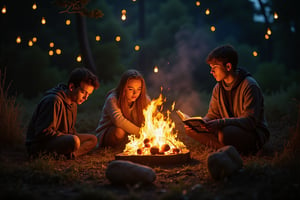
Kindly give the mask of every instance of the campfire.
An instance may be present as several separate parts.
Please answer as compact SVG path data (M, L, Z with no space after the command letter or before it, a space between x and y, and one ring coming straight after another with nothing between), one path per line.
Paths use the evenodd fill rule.
M151 101L149 105L143 112L145 118L145 122L142 126L140 130L139 137L132 135L129 136L129 141L126 145L123 153L116 155L116 159L122 159L129 160L142 163L156 162L159 164L163 162L170 163L176 161L184 162L185 160L189 158L189 152L184 143L180 141L177 137L178 132L175 128L175 123L171 120L170 115L171 113L168 109L165 116L162 111L164 100L161 94L158 98ZM174 110L175 103L173 103L172 110Z

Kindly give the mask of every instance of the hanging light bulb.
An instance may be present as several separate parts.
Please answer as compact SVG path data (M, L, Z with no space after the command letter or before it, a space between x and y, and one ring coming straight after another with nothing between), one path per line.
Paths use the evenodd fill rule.
M1 9L2 14L6 14L6 6L3 6L2 11Z

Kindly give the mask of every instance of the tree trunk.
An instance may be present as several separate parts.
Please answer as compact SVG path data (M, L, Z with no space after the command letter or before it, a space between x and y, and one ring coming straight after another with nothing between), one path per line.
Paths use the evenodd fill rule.
M84 62L85 67L92 71L94 73L96 73L96 68L90 47L87 34L87 29L86 25L85 16L83 16L80 14L76 14L77 28L78 37L80 48L80 50L82 54L83 64Z

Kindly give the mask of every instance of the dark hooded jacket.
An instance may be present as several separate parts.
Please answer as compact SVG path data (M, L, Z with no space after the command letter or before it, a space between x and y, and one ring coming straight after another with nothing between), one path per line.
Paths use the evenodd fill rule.
M267 123L265 119L264 108L264 100L262 92L258 84L252 76L245 70L240 68L237 70L238 74L237 79L230 86L226 86L226 84L222 81L218 82L215 86L213 90L208 112L205 117L208 120L225 118L225 126L232 125L240 127L244 129L257 135L259 139L261 144L265 143L268 139L270 134L267 127Z
M64 84L60 84L55 87L47 91L37 106L34 112L31 120L28 127L26 138L26 144L29 144L37 142L41 142L49 139L53 137L59 136L63 134L76 134L75 125L77 113L77 103L71 103L71 100L66 96L67 86Z

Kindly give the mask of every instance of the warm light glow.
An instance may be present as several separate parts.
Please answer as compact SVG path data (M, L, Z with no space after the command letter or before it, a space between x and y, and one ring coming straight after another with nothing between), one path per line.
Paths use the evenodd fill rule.
M267 34L265 34L265 38L266 40L269 39L269 35Z
M1 10L2 14L6 14L7 10L6 12L6 6L3 6L2 11Z
M19 35L16 39L16 43L19 43L17 44L21 43L21 37Z
M77 62L81 62L82 60L82 59L81 55L78 55L76 59Z
M159 98L152 100L148 107L142 112L145 118L145 122L140 129L139 136L131 135L128 136L129 142L127 143L123 153L129 155L147 155L162 154L166 155L175 154L181 153L187 150L183 142L179 141L177 138L177 130L175 133L175 123L171 120L170 115L171 112L168 110L166 111L167 117L161 112L159 112L159 107L161 107L164 101L163 96L160 94Z
M43 16L41 22L42 24L46 24L46 20Z
M272 34L272 32L270 28L267 29L267 34L270 35Z
M32 40L29 40L28 42L28 46L33 46L33 44Z
M277 11L276 13L275 11L273 17L274 15L274 19L278 19L279 15L278 17Z
M115 41L120 42L121 38L120 36L116 36L115 39Z
M210 10L208 9L206 9L205 14L208 15L210 14Z
M49 50L49 55L51 56L55 55L54 54L53 50Z
M253 53L252 53L254 57L258 56L258 55L257 51L253 51Z
M100 41L101 39L102 38L98 35L96 35L96 39L95 37L96 41Z
M32 40L34 43L37 42L37 37L33 37Z
M37 9L37 6L35 2L32 6L32 9L35 10Z
M195 2L196 6L200 6L200 1L197 1Z
M215 26L211 26L210 30L213 32L215 32L216 29Z
M136 0L131 0L134 2L136 2Z
M154 73L158 73L158 66L154 66L154 70L153 68Z
M53 48L54 47L54 43L52 42L50 42L49 45L49 47Z
M140 46L139 45L135 45L134 49L136 50L134 51L139 51L140 50Z
M61 54L61 49L56 49L56 54L59 55Z
M124 9L120 12L122 13L121 20L124 21L126 20L126 10Z
M67 19L65 22L66 25L70 25L71 24L71 20Z

